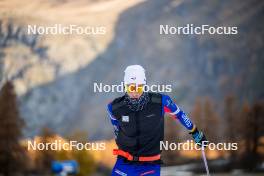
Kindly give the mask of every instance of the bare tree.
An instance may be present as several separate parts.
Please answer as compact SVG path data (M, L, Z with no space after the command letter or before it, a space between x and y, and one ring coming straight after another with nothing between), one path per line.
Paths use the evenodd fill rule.
M205 133L209 141L213 142L217 142L217 141L219 137L218 131L219 127L219 116L216 110L213 100L208 97L202 98L201 97L197 99L191 114L192 114L192 116L195 120L195 124Z
M258 148L261 144L259 139L263 136L264 129L263 128L264 105L264 104L261 100L261 102L256 102L251 108L248 104L244 104L241 115L242 124L243 124L239 131L241 135L240 134L241 138L244 142L244 148L242 156L242 159L240 159L241 163L244 168L251 169L249 170L254 169L254 168L259 161L261 156L260 157L260 153L258 153Z
M51 162L54 160L55 152L50 149L46 149L48 150L44 150L38 151L37 156L36 164L38 172L40 172L42 174L50 174L51 170ZM41 142L45 144L49 142L52 142L54 135L54 134L49 128L45 127L42 129L41 136Z
M205 124L203 122L203 105L202 98L200 97L198 97L195 102L195 103L191 112L191 116L195 123L198 127L203 129L205 126Z
M230 95L225 98L224 111L226 123L226 136L228 141L231 142L236 142L237 140L237 132L238 124L236 118L238 113L236 104L235 99L235 97L231 95Z

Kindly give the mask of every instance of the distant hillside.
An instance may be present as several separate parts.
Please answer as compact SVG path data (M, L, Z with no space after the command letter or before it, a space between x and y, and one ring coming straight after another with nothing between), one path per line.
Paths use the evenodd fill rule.
M119 0L92 2L77 1L76 3L54 4L50 1L29 3L13 0L0 2L2 26L1 35L6 37L1 37L1 77L7 75L13 79L20 97L21 111L28 124L27 134L32 135L37 133L40 126L47 125L53 128L58 132L63 133L77 129L87 130L91 139L111 138L113 135L111 126L105 110L106 104L120 94L114 93L93 93L93 82L102 82L106 84L121 83L124 69L128 64L140 63L147 69L148 83L173 84L173 90L171 94L188 113L197 96L208 95L214 98L220 104L223 97L227 94L233 93L242 101L247 99L251 102L264 97L263 85L264 31L263 21L264 17L264 2L256 0L247 0L242 2L237 0L225 0L221 1L201 0L190 1L152 0L141 2L135 1L128 3ZM100 37L61 36L43 37L27 36L23 40L24 32L5 32L14 30L15 26L27 23L27 21L45 24L60 22L67 24L73 21L82 24L103 24L110 28L106 36ZM207 24L215 26L237 26L240 34L231 36L213 35L166 35L159 35L159 24L167 24L177 26L182 26L190 23L197 25ZM13 3L26 3L19 9L9 12L9 8L14 7ZM44 15L47 10L49 15Z
M22 114L27 123L26 135L36 135L39 130L42 126L49 126L60 132L67 130L63 127L68 123L68 119L74 117L78 108L80 102L89 82L84 81L84 86L72 77L69 79L65 80L64 76L73 73L86 66L107 48L114 35L114 28L119 14L126 9L141 1L126 2L119 0L86 1L80 0L72 2L68 1L48 1L44 0L36 1L27 0L22 2L18 0L0 1L0 82L0 88L5 79L9 79L14 81L17 94L21 97L19 99ZM102 26L106 28L106 35L27 35L27 27L30 23L31 25L52 26L56 24L67 25L91 26L93 27ZM37 88L47 85L44 89ZM58 80L63 79L63 83ZM89 78L89 75L84 76Z

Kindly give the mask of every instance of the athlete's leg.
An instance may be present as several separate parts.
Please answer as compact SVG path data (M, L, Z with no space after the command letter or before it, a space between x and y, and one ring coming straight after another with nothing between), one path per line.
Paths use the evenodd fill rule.
M124 162L124 159L120 158L118 158L113 169L112 170L112 176L132 176L137 175L134 173L134 169L136 167L132 164L130 164L126 162Z
M120 158L118 158L114 167L112 171L112 176L160 176L160 166L159 164L155 164L145 163L144 164L140 163L138 164L125 162L124 159Z
M160 165L158 164L152 164L147 163L143 164L139 164L136 169L137 174L135 175L142 176L160 176Z

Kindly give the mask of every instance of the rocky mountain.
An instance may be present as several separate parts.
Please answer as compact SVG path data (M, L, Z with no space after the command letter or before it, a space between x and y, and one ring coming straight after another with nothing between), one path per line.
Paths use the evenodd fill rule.
M251 102L264 97L263 86L263 63L264 29L263 23L264 15L264 3L257 0L250 1L226 0L221 1L203 0L186 1L174 0L157 0L125 2L119 0L107 1L97 1L57 2L46 1L41 3L23 4L23 8L12 11L6 9L13 7L11 2L22 3L14 0L0 2L1 20L1 72L2 81L7 78L14 80L19 97L21 111L27 122L28 129L24 132L29 136L37 134L41 126L48 126L60 133L67 133L76 129L86 130L91 139L109 138L113 136L111 126L105 110L106 104L121 93L99 93L93 91L93 83L114 84L121 84L124 68L130 64L141 64L147 69L148 84L171 84L173 88L172 96L188 113L195 99L199 96L209 95L220 104L224 96L233 93L242 101L247 100ZM28 22L47 25L57 23L69 24L73 22L78 24L105 25L107 30L107 35L103 36L30 36L26 35L23 28ZM238 35L190 35L160 34L160 25L181 26L186 26L186 24L220 26L238 26ZM47 10L49 15L44 15Z

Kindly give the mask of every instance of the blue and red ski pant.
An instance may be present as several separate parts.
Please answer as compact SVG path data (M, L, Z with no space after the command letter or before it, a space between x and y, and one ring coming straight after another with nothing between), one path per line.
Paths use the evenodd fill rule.
M112 171L112 176L160 176L160 164L146 163L138 163L127 162L124 158L120 158L118 157L114 167Z

